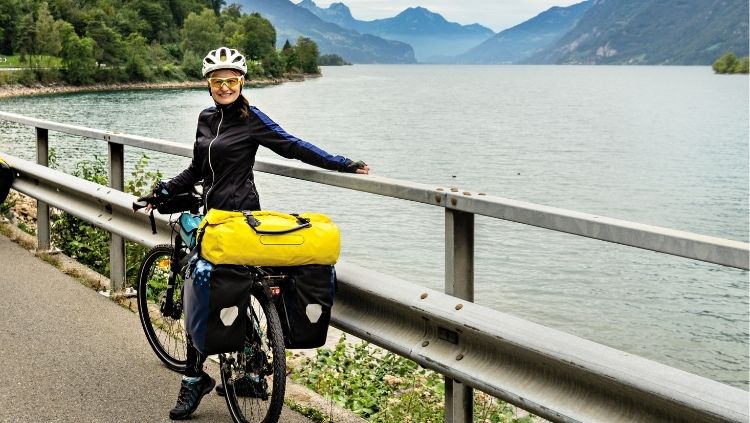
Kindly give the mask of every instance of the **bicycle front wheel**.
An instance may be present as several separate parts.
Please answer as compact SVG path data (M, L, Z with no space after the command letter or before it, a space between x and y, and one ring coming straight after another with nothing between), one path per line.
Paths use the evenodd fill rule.
M155 246L145 255L139 274L137 292L137 298L140 320L144 331L150 345L160 360L170 369L181 373L185 371L186 365L186 336L182 314L182 287L183 281L180 272L171 272L172 262L176 259L172 245L163 244Z
M285 348L282 330L277 310L265 293L260 292L250 297L250 306L247 311L248 325L244 349L238 352L220 355L221 377L226 393L225 398L234 422L267 423L277 423L282 409L285 390L286 374L286 365Z

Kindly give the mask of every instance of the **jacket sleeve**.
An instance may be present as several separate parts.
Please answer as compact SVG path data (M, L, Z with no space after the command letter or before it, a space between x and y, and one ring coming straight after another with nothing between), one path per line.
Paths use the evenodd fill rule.
M259 144L270 149L283 157L297 159L314 166L342 172L347 170L347 168L353 161L343 156L335 156L326 152L314 145L289 134L256 107L250 107L251 118L250 122L252 134Z
M190 191L193 186L202 179L200 170L201 162L199 159L198 154L197 142L194 146L193 157L191 163L187 168L167 182L166 185L167 190L170 197L174 195Z

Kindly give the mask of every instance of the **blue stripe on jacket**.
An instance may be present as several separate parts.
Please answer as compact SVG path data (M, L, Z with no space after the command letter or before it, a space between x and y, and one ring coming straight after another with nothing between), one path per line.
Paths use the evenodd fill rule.
M327 161L332 163L337 166L344 167L349 164L350 160L343 156L335 156L306 141L300 139L288 133L259 109L251 105L250 111L256 115L262 122L278 135L302 148L303 148Z

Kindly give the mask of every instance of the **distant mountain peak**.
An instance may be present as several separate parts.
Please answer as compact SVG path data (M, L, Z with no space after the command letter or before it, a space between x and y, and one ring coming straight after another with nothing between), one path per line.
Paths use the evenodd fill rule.
M409 7L393 17L364 21L356 19L352 16L349 8L340 0L330 5L326 8L321 8L313 5L312 0L303 0L299 5L324 20L356 31L362 34L371 34L391 40L398 40L409 44L414 47L417 58L428 59L433 56L458 54L494 35L492 30L478 24L464 25L448 21L441 15L421 6Z
M438 19L441 21L447 22L443 16L430 10L420 6L415 7L411 7L406 9L397 15L396 18L410 17L425 17L431 19Z
M341 2L337 2L329 5L328 9L338 15L343 16L350 19L354 19L348 6Z
M403 42L385 39L376 35L364 35L356 31L322 19L316 15L317 11L330 9L321 9L316 6L314 0L303 0L298 3L287 0L236 0L248 13L257 12L271 21L276 30L277 38L277 48L285 40L294 40L301 36L308 37L317 43L320 54L336 54L353 63L416 63L412 47Z

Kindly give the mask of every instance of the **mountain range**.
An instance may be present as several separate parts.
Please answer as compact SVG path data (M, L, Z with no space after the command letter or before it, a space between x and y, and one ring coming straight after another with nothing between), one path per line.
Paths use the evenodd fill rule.
M240 0L243 11L260 13L276 27L279 47L287 40L294 41L300 36L312 38L318 45L322 54L337 54L354 63L417 63L511 64L516 63L552 64L657 64L708 65L728 50L739 56L748 56L748 0L589 0L567 7L553 7L526 21L496 34L490 29L478 24L464 25L448 21L440 15L422 7L408 8L394 17L369 21L356 20L345 3L333 3L327 8L320 8L311 0L302 0L298 5L286 0Z
M578 64L709 65L728 50L740 56L748 56L748 0L594 0L592 6L581 18L577 25L549 47L524 61L531 63Z
M394 63L399 64L416 63L413 48L404 42L384 39L370 34L363 34L351 29L344 28L334 23L324 21L310 11L287 0L240 0L239 4L244 12L250 13L257 12L270 21L277 31L277 46L282 47L286 40L294 42L301 36L310 38L316 42L321 54L337 54L354 63Z
M457 63L480 64L510 64L519 62L540 52L554 43L576 26L581 18L593 4L593 0L589 0L567 7L553 7L529 20L501 32L462 54L458 55L453 61Z
M423 7L414 7L406 9L394 17L369 21L358 20L353 17L349 8L343 3L333 3L327 8L321 8L316 5L313 0L304 0L297 5L310 11L322 19L356 31L363 34L372 34L387 39L403 41L414 47L416 59L421 62L432 62L440 60L439 57L458 55L486 40L495 34L492 30L479 24L465 25L447 21L444 17Z

